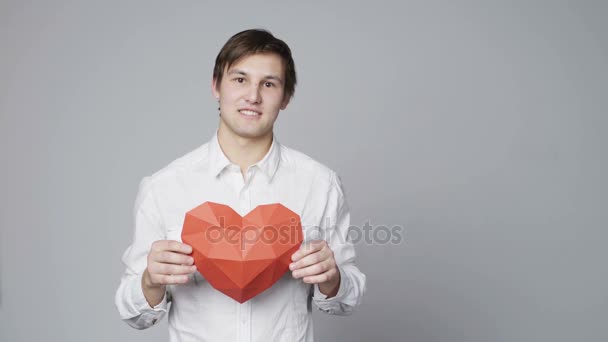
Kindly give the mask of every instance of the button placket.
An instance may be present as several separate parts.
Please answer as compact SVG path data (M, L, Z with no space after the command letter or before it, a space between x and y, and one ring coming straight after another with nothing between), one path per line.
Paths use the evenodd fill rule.
M245 216L250 210L251 212L250 193L250 184L246 184L240 189L238 200L239 209Z
M240 341L251 341L251 304L249 301L244 303L239 306L239 319L240 320L236 321L240 323L239 331L240 333ZM247 179L244 183L239 194L238 202L239 208L243 215L245 215L252 210L251 205L250 199L250 195L251 179L252 171L251 169L247 171Z
M242 326L241 333L242 341L251 341L251 304L250 302L246 302L241 305L241 322Z

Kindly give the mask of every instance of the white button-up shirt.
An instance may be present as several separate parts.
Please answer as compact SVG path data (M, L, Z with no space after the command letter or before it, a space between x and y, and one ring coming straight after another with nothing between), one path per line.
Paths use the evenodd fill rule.
M116 304L122 319L135 328L142 329L152 326L168 312L170 341L313 341L313 330L311 314L312 301L321 311L331 314L349 314L360 302L365 289L366 277L355 265L355 248L347 239L350 216L340 179L332 170L301 153L280 144L275 137L269 150L262 160L248 168L244 177L239 167L229 161L221 149L216 133L209 142L173 162L155 174L142 180L134 207L134 236L122 259L126 267L116 294ZM147 256L153 241L167 239L181 241L181 234L185 213L206 201L226 204L243 216L261 204L280 203L300 215L305 240L324 238L332 249L340 271L341 281L337 295L327 299L316 286L303 283L301 279L294 279L289 271L270 288L242 304L214 289L198 271L184 284L167 286L167 292L162 302L155 307L150 307L143 294L141 278L147 264Z

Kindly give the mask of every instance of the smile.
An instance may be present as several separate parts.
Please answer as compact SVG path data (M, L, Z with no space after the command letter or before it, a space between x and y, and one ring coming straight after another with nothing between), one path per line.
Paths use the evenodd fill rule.
M261 115L261 113L251 110L243 109L238 111L240 112L240 113L247 116L257 116Z

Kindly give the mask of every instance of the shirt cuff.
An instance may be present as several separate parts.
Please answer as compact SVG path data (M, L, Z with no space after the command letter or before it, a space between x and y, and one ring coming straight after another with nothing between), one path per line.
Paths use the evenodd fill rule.
M336 295L330 298L326 298L328 297L320 291L318 284L314 284L314 293L313 298L321 310L325 311L319 306L326 303L328 304L336 302L339 302L341 298L343 298L348 286L348 279L345 275L340 267L338 267L340 274L340 283L338 291Z
M167 294L166 290L163 298L159 304L153 307L150 306L144 295L142 285L142 278L143 274L137 275L137 279L132 289L132 293L133 303L136 309L141 315L141 319L143 320L151 325L155 324L167 311L168 305Z

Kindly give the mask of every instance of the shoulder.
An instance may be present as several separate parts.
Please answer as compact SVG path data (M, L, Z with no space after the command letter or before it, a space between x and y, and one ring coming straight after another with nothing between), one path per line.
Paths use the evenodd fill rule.
M323 163L302 152L281 144L281 159L282 167L288 172L294 172L300 177L313 180L318 185L326 185L327 187L340 186L340 179L336 172Z
M150 175L144 176L140 183L139 190L140 196L150 193L152 188L163 184L175 180L178 175L185 172L189 172L207 165L208 163L209 155L208 150L209 144L208 142L178 158L169 163L161 169Z

